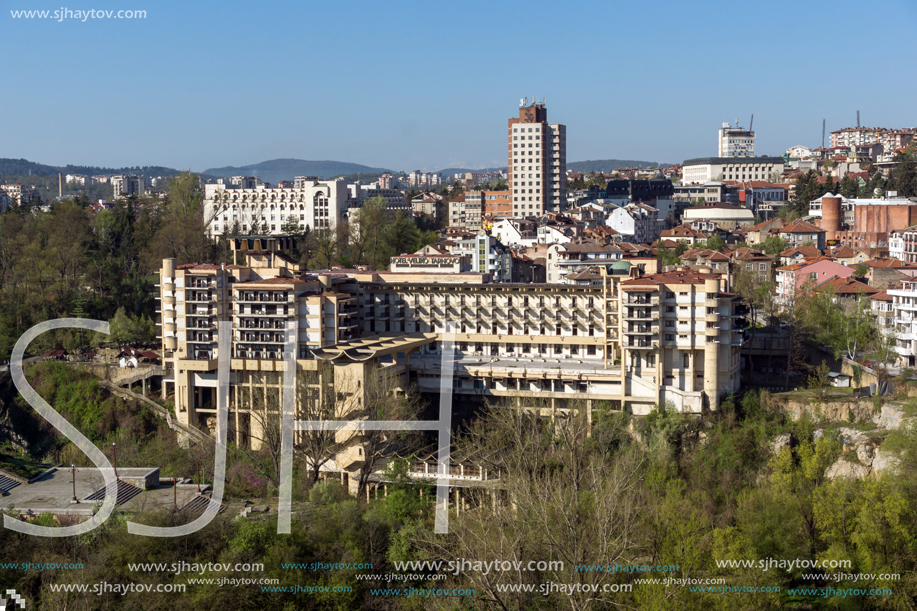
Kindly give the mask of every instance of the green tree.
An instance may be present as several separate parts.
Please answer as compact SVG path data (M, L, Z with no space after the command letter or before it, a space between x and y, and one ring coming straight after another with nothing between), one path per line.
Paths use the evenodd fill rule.
M718 234L714 234L706 240L706 248L719 252L721 252L726 246L725 242Z
M763 252L770 255L778 255L788 249L788 244L787 240L779 236L776 235L767 237L763 242L758 245Z
M839 188L840 195L847 198L857 198L858 188L857 182L850 173L844 175L840 183Z
M839 442L827 436L823 436L816 440L804 439L795 448L785 447L770 461L771 481L774 485L787 492L792 500L792 505L802 520L805 532L800 534L806 538L810 554L814 555L819 548L819 528L816 504L820 487L826 480L826 471L839 457L841 448Z
M890 180L891 186L890 188L896 191L899 196L910 197L917 195L917 157L911 148L910 152L902 151L897 152L893 160L895 165L891 172Z

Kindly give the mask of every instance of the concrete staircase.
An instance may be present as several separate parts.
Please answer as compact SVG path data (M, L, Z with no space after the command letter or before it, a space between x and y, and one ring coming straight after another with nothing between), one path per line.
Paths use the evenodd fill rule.
M116 505L122 505L142 492L142 489L126 482L119 480L116 496ZM105 486L83 499L89 501L104 501L106 494L106 489Z

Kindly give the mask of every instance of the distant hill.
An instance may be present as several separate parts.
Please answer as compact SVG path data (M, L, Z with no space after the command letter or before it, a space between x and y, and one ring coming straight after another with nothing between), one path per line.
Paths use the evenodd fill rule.
M653 162L632 160L628 160L606 159L608 160L592 160L572 162L567 162L567 169L582 172L610 172L623 167L635 167L639 168L654 167L668 167L671 163Z
M214 168L205 170L203 174L216 177L245 176L256 176L267 182L274 184L284 180L292 180L298 176L314 176L326 179L342 175L365 174L380 174L392 171L381 168L375 168L353 163L327 160L321 161L316 161L293 159L276 159L246 166Z
M11 175L49 175L61 173L65 174L97 175L104 174L108 175L115 174L137 174L145 177L170 176L180 173L181 171L171 168L159 166L109 168L90 166L67 165L63 166L52 166L21 159L0 158L0 174Z

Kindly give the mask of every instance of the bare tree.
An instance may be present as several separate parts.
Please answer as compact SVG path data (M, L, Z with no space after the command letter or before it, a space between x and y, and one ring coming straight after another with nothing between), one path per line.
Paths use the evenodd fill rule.
M416 419L420 411L420 401L414 389L401 389L397 374L389 374L384 368L380 368L373 375L366 378L360 403L353 403L353 409L349 411L348 419L363 419L371 421L399 420L403 421ZM358 473L359 483L357 494L358 498L364 498L369 478L384 459L394 455L407 453L419 446L420 438L419 433L400 431L368 430L360 433L353 441L360 444L362 452L362 459Z
M615 582L613 573L575 571L575 565L626 563L638 556L638 527L643 498L641 480L645 472L646 451L622 441L626 438L624 419L605 417L597 427L590 423L584 403L553 419L541 418L532 412L506 407L490 408L485 417L458 443L458 454L498 475L497 489L470 491L472 508L450 517L450 537L422 534L418 546L427 555L448 560L467 558L483 561L521 561L524 568L530 560L550 562L542 569L481 572L467 571L461 577L471 581L484 608L503 609L535 608L535 600L544 600L542 593L501 592L501 584L552 582L582 585L564 593L552 593L552 607L583 611L620 604L620 599L603 592L603 585Z
M334 389L333 366L321 363L316 371L301 371L297 376L297 419L306 421L327 422L344 419L350 407L343 401L338 401ZM350 444L354 437L354 432L326 430L305 430L297 433L296 448L304 458L313 484L318 480L321 468L334 458L338 451Z

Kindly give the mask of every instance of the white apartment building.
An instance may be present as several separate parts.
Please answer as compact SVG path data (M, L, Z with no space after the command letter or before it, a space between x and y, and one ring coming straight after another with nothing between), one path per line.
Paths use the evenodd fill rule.
M113 195L115 199L119 198L128 197L134 195L142 195L145 191L145 186L143 177L134 175L119 175L112 176L110 180L113 187Z
M623 241L638 244L650 244L658 239L660 230L658 222L658 209L644 204L627 204L626 206L612 209L606 220L606 225L612 228L622 235Z
M269 188L262 185L252 188L223 184L205 184L204 212L209 223L207 232L213 237L232 231L235 226L244 234L279 235L283 233L282 227L289 222L297 222L300 231L308 227L314 230L333 230L344 220L351 203L347 186L342 180L324 180L300 177L296 179L294 188Z
M755 133L738 126L738 121L736 121L736 127L731 127L729 123L723 123L722 126L718 131L718 157L755 157Z
M622 259L624 250L614 245L603 245L590 242L576 243L554 244L548 247L546 259L546 279L548 283L566 283L565 277L587 268L596 266L603 267L610 273L614 264Z
M454 199L448 202L448 226L453 227L461 227L469 229L480 229L482 226L483 208L482 191L466 192L458 196Z
M561 124L549 124L547 120L547 110L543 102L528 102L524 100L520 104L519 117L508 119L508 143L509 189L512 194L513 214L521 216L540 215L547 211L562 211L566 204L566 127Z
M900 260L907 263L917 263L917 225L906 228L889 232L889 256Z
M777 174L782 174L784 167L784 161L782 157L707 157L685 160L683 167L683 185L696 184L702 184L715 181L734 180L740 181L752 180L769 181Z
M512 251L496 238L481 230L474 237L457 240L456 245L449 249L451 254L468 256L471 261L471 271L483 274L490 274L493 282L512 282Z
M0 192L4 196L6 203L5 205L29 203L38 198L38 191L32 188L24 187L18 183L0 186Z
M491 234L502 243L511 246L532 246L538 243L538 230L537 225L534 221L523 218L504 218L495 221L491 228Z
M892 310L894 318L897 352L899 356L899 363L905 366L913 367L917 362L917 316L917 281L903 281L900 288L889 289L885 292L892 298Z
M830 135L830 147L852 147L858 145L870 144L878 142L878 138L880 131L886 131L882 128L873 128L862 126L864 127L855 127L843 128L839 130L832 131Z
M407 182L413 187L434 187L442 185L442 175L439 173L425 173L419 170L415 170L408 175ZM385 188L385 186L380 183L380 187ZM389 183L388 188L393 187ZM387 177L391 175L383 175Z
M806 160L810 158L812 154L811 148L803 145L796 145L787 149L786 153L791 157L801 160Z

